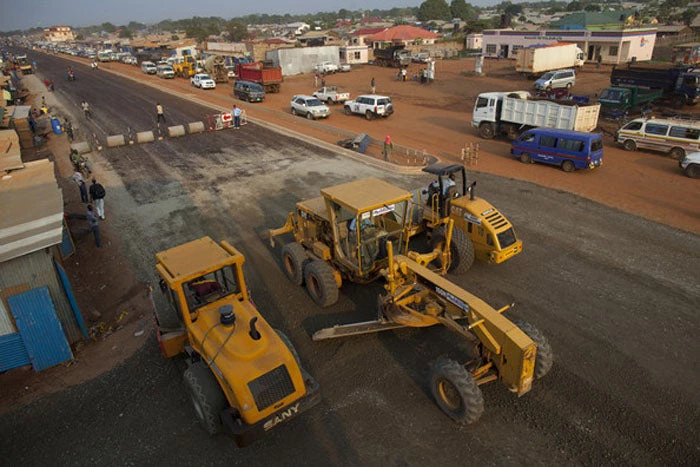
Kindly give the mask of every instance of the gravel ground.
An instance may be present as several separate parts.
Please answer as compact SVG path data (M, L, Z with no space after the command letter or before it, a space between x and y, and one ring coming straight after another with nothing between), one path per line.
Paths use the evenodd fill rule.
M526 246L523 254L498 267L477 263L471 271L453 281L497 307L516 301L517 308L508 315L521 315L546 333L557 357L552 371L520 399L495 382L482 387L487 409L479 423L464 428L453 424L434 404L426 384L429 364L441 355L463 359L468 345L443 328L411 329L320 343L310 341L312 332L326 325L371 318L379 286L344 285L337 305L321 311L302 290L291 285L280 268L279 249L271 250L264 237L266 229L281 225L297 200L317 194L320 188L363 176L378 176L410 189L429 182L429 178L389 174L251 124L237 132L227 131L110 150L96 164L109 184L110 208L137 275L153 282L154 252L203 235L231 241L247 256L246 273L256 304L273 326L287 330L306 367L321 382L322 405L275 429L263 441L240 451L225 437L208 438L197 425L181 380L182 362L162 360L154 340L119 367L101 377L2 416L0 449L9 465L135 464L176 462L180 464L392 464L405 465L482 463L511 464L699 464L700 384L698 377L700 287L695 279L700 266L700 238L626 214L582 198L517 181L477 173L479 193L510 217ZM43 57L41 71L61 84L57 91L68 107L86 97L95 108L95 121L87 126L97 134L153 125L154 101L164 104L169 117L179 123L201 119L207 109L80 66L76 83L59 82L64 65L59 58Z

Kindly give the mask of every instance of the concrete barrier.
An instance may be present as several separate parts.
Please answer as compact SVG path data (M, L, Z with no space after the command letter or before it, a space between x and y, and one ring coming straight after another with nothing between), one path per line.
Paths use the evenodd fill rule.
M185 129L184 125L179 125L177 126L172 126L168 127L168 136L171 138L183 136L185 135Z
M107 146L110 147L115 147L122 146L126 144L126 140L124 136L125 135L113 135L107 137Z
M79 143L75 143L71 144L71 150L75 150L76 151L80 154L91 152L91 150L90 146L88 142L77 142Z
M199 121L200 122L193 122L188 124L188 131L191 135L192 134L203 132L205 131L205 126L203 122Z
M138 132L136 135L136 142L140 144L143 143L147 143L154 142L155 139L154 134L152 131L145 131L143 132Z

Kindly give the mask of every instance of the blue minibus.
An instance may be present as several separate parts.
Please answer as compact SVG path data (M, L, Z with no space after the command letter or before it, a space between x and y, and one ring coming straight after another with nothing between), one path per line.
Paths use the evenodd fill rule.
M524 163L531 163L538 162L558 166L566 172L571 172L577 169L593 169L603 164L603 142L601 134L546 128L535 128L523 132L512 144L511 153Z

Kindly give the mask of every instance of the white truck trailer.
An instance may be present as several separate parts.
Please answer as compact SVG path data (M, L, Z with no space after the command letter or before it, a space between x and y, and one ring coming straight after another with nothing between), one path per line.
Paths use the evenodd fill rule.
M585 62L585 56L583 51L574 43L556 43L556 44L523 48L518 51L516 58L516 71L522 73L530 75L538 75L548 71L569 68L582 67Z
M499 92L483 93L479 95L476 101L473 113L472 126L478 129L479 134L482 138L491 139L500 134L506 134L513 140L522 132L531 128L540 127L590 132L596 128L600 111L600 104L583 105L561 101L557 102L543 99L532 99L529 93L525 91Z

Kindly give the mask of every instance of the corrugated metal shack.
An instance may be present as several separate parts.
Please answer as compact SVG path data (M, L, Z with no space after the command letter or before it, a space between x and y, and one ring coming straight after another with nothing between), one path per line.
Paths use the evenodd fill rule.
M324 62L331 62L337 65L340 65L340 59L339 46L322 46L320 47L306 47L284 48L273 50L266 52L266 56L267 60L271 60L275 66L279 66L282 70L282 74L286 76L313 72L315 65Z

